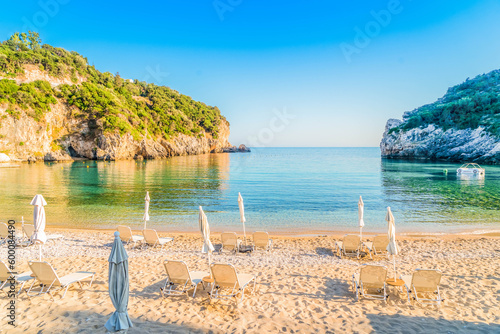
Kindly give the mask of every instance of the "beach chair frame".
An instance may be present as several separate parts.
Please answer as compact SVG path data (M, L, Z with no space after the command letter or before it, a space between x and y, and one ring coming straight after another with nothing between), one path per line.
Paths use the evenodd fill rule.
M35 278L31 276L32 272L27 272L20 274L14 274L9 268L6 263L1 260L0 261L0 290L4 291L3 290L6 285L9 281L9 280L12 276L16 282L20 285L20 287L17 293L18 296L21 292L24 286L29 280L33 279ZM5 293L8 295L7 291Z
M372 242L364 242L363 244L369 252L370 258L373 258L372 254L373 255L377 255L388 254L386 248L389 242L389 241L386 234L382 235L376 235L373 240Z
M244 293L246 288L253 282L252 292L250 293L254 294L256 286L256 276L243 274L238 275L234 266L230 264L214 263L210 266L211 273L214 280L211 286L211 291L209 292L210 300L215 299L220 300L224 299L229 300L234 298L237 300L236 296L241 293L240 301L242 301L244 297ZM219 279L218 281L219 272L218 274L216 267L221 267L226 269L231 275L235 283L229 282L225 282ZM242 279L240 282L240 277ZM245 276L243 279L243 275Z
M118 227L117 225L117 230L120 234L120 238L122 242L128 244L132 243L133 245L131 246L135 247L137 244L141 244L144 240L144 236L133 235L131 228L128 226L123 225L119 225Z
M373 251L375 255L387 254L387 247L389 243L389 240L386 234L382 235L378 235L374 237L373 244Z
M271 251L273 246L273 241L269 236L268 232L262 231L257 231L252 234L253 244L253 249L255 250L258 248L262 248L267 251ZM267 241L265 244L260 241L267 239Z
M225 232L221 233L221 247L219 251L220 252L221 252L226 249L229 248L229 250L235 253L237 253L239 250L241 242L238 238L236 233L234 232Z
M159 245L160 246L160 250L162 250L165 245L174 240L175 239L170 237L166 238L160 238L158 235L157 231L153 229L144 229L142 231L144 238L142 245L150 246L154 248L155 247ZM147 238L150 237L152 238Z
M405 280L405 287L407 291L408 302L412 303L411 302L412 299L416 301L421 304L434 305L439 307L444 300L441 296L439 285L441 280L442 274L441 270L433 269L416 269L413 273L411 277L411 282L409 287L407 283L408 280ZM435 281L432 288L418 289L417 288L414 283L415 277L417 276L425 275L426 273L435 276L431 278ZM424 298L423 295L431 295L433 294L437 295L437 298ZM419 293L421 295L419 298Z
M197 290L198 285L201 283L204 290L205 288L202 278L196 279L192 277L192 272L189 271L187 265L184 261L180 261L164 260L164 266L167 273L167 277L164 286L160 289L162 297L179 295L183 295L185 292L189 297L188 290L194 289L192 297L194 298ZM169 270L169 267L173 265L178 268L182 268L184 272L182 273L184 277L180 278L175 278L172 274L173 270ZM209 276L209 273L204 273L203 276Z
M355 255L358 260L360 257L361 243L361 239L360 235L354 234L346 234L342 241L338 241L335 243L335 247L337 254L341 259L344 256L351 256ZM351 245L356 245L356 247L351 247Z
M33 245L33 243L31 239L32 235L34 234L35 228L33 224L24 224L22 228L23 236L21 239L21 243L17 245L24 247ZM57 234L53 234L55 235L46 235L47 239L47 242L51 241L55 242L58 239L62 239L64 235Z
M22 228L23 234L23 240L25 240L31 243L31 236L33 235L34 231L35 230L34 225L28 224L24 224Z
M75 278L71 280L64 283L60 281L71 275L62 276L60 279L53 267L48 262L44 262L30 261L29 265L35 277L30 287L27 291L28 297L38 296L44 294L49 294L54 302L54 297L53 293L63 289L64 292L61 298L62 300L64 298L67 291L70 286L75 283L79 284L80 288L83 288L82 281L90 278L89 287L91 287L95 276L95 272L84 272L80 271L73 274L75 274L82 274L80 278L75 277ZM52 271L50 273L53 278L51 282L50 280L41 279L37 274L37 269L35 269L36 264L43 268L44 266L46 270ZM36 281L40 282L39 289L37 290L33 287Z
M387 266L369 265L364 265L360 268L359 273L353 274L352 281L353 289L355 293L355 297L357 302L359 300L360 296L366 299L387 301L388 295L385 281L387 276ZM363 279L365 272L370 272L370 270L372 274L377 271L380 271L380 275L381 279L379 287L372 284L364 284ZM379 294L368 293L367 290L377 290ZM367 273L368 275L371 273Z

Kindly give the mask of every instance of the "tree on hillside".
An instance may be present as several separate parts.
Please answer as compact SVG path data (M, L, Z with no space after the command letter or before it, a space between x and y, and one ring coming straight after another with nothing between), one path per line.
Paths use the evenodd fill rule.
M28 46L25 40L25 37L27 37L26 33L22 33L16 32L11 36L7 42L9 45L14 46L15 50L18 51L23 51L28 49Z
M40 48L41 43L41 39L39 35L39 33L35 32L29 31L27 39L28 39L30 48L33 50Z
M147 133L148 138L169 138L179 133L199 137L207 133L214 138L218 138L218 127L225 118L220 113L219 109L194 100L190 97L164 86L158 86L144 82L125 80L118 73L100 72L93 66L89 66L87 59L76 52L43 44L38 33L30 31L26 33L15 33L6 41L0 43L0 75L6 79L0 80L0 103L8 104L8 109L19 113L23 111L37 121L43 121L45 113L51 110L51 106L59 101L72 107L72 116L85 118L92 122L98 120L102 131L129 133L137 140L142 140ZM28 64L46 72L49 76L71 80L71 84L65 84L53 87L47 82L17 84L12 78L30 71Z
M41 44L41 40L38 32L29 31L28 34L22 33L17 32L12 35L7 42L9 44L14 46L17 51L22 50L20 51L25 51L28 49L35 50L39 48Z

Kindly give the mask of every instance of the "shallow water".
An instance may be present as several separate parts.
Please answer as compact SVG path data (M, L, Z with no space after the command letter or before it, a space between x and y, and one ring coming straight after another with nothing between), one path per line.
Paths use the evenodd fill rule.
M379 148L257 148L248 154L214 154L182 157L153 161L123 161L113 162L79 161L71 163L20 164L20 168L0 168L0 180L3 191L0 195L2 218L31 221L33 207L28 204L36 193L43 194L48 204L46 208L47 224L53 226L112 228L119 224L126 224L138 229L143 225L144 199L146 189L151 193L149 226L161 230L198 230L198 205L204 206L212 231L232 230L241 231L237 199L238 191L243 195L248 230L267 230L277 232L338 231L357 230L357 200L362 194L365 205L365 232L384 232L386 207L391 206L399 232L456 232L465 230L500 229L500 166L486 166L485 178L459 178L455 173L460 164L412 162L380 159Z

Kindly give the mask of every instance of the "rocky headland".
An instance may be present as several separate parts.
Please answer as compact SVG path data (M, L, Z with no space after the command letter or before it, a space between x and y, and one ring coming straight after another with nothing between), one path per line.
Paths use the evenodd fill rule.
M76 53L46 45L41 45L37 33L28 35L15 35L0 45L0 152L2 161L52 161L71 160L80 158L97 160L156 159L182 155L229 152L249 152L244 145L236 148L227 141L230 133L229 123L220 113L219 109L194 100L167 87L131 80L122 79L118 74L101 73L87 63L87 59Z
M480 76L448 89L444 97L433 103L405 113L402 120L394 119L388 119L380 146L381 154L383 158L410 159L441 160L457 162L474 162L490 164L500 164L500 71L497 70Z

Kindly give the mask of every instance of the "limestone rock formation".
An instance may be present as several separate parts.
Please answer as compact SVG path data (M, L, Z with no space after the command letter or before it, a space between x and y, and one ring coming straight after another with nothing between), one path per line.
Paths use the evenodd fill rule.
M0 58L2 65L0 69L0 125L0 161L10 159L20 161L57 161L78 158L105 160L136 159L155 159L187 154L219 153L232 146L229 142L229 124L218 108L193 99L170 88L136 80L125 80L117 74L102 73L89 65L87 59L76 52L53 47L20 34L15 34L8 40L1 43Z
M227 153L233 153L238 152L238 148L235 146L227 146L229 147L225 147L222 152Z
M382 157L388 158L442 160L462 162L472 162L498 164L500 163L500 139L487 131L481 127L474 129L451 129L445 130L432 124L428 125L423 128L414 128L407 131L399 130L389 131L403 123L400 120L390 119L387 123L380 146Z
M241 152L251 152L251 150L243 144L242 144L238 147L238 151Z
M434 102L404 113L402 120L390 119L387 123L380 146L382 157L391 158L441 160L460 162L472 162L496 164L500 164L500 70L494 70L471 79L467 78L464 82L449 88L443 97Z
M232 147L228 141L229 127L228 123L224 121L219 125L219 136L216 140L206 133L198 137L190 136L180 133L169 140L145 138L139 141L134 139L131 134L105 133L100 132L92 122L81 121L77 118L71 117L71 108L58 103L50 112L45 114L45 123L38 123L32 117L22 114L17 118L12 117L8 114L5 106L0 106L0 117L5 116L0 125L0 150L6 153L5 155L15 160L28 161L55 161L70 160L74 158L81 158L101 160L118 160L139 158L150 159L166 158L173 156L209 153L217 153L225 151L227 147Z
M60 161L81 158L101 160L143 159L156 159L182 155L226 152L228 147L233 149L228 139L230 133L229 124L226 120L220 120L218 138L213 138L211 134L203 132L196 137L178 133L168 140L148 138L136 140L128 133L121 135L117 133L102 133L102 124L73 116L75 108L58 101L44 116L43 122L38 122L25 111L16 116L10 115L7 104L0 104L0 151L4 152L4 159L11 159L21 161ZM25 66L25 74L16 78L16 82L24 83L33 80L40 80L47 79L53 87L68 81L63 79L52 78L34 66Z

